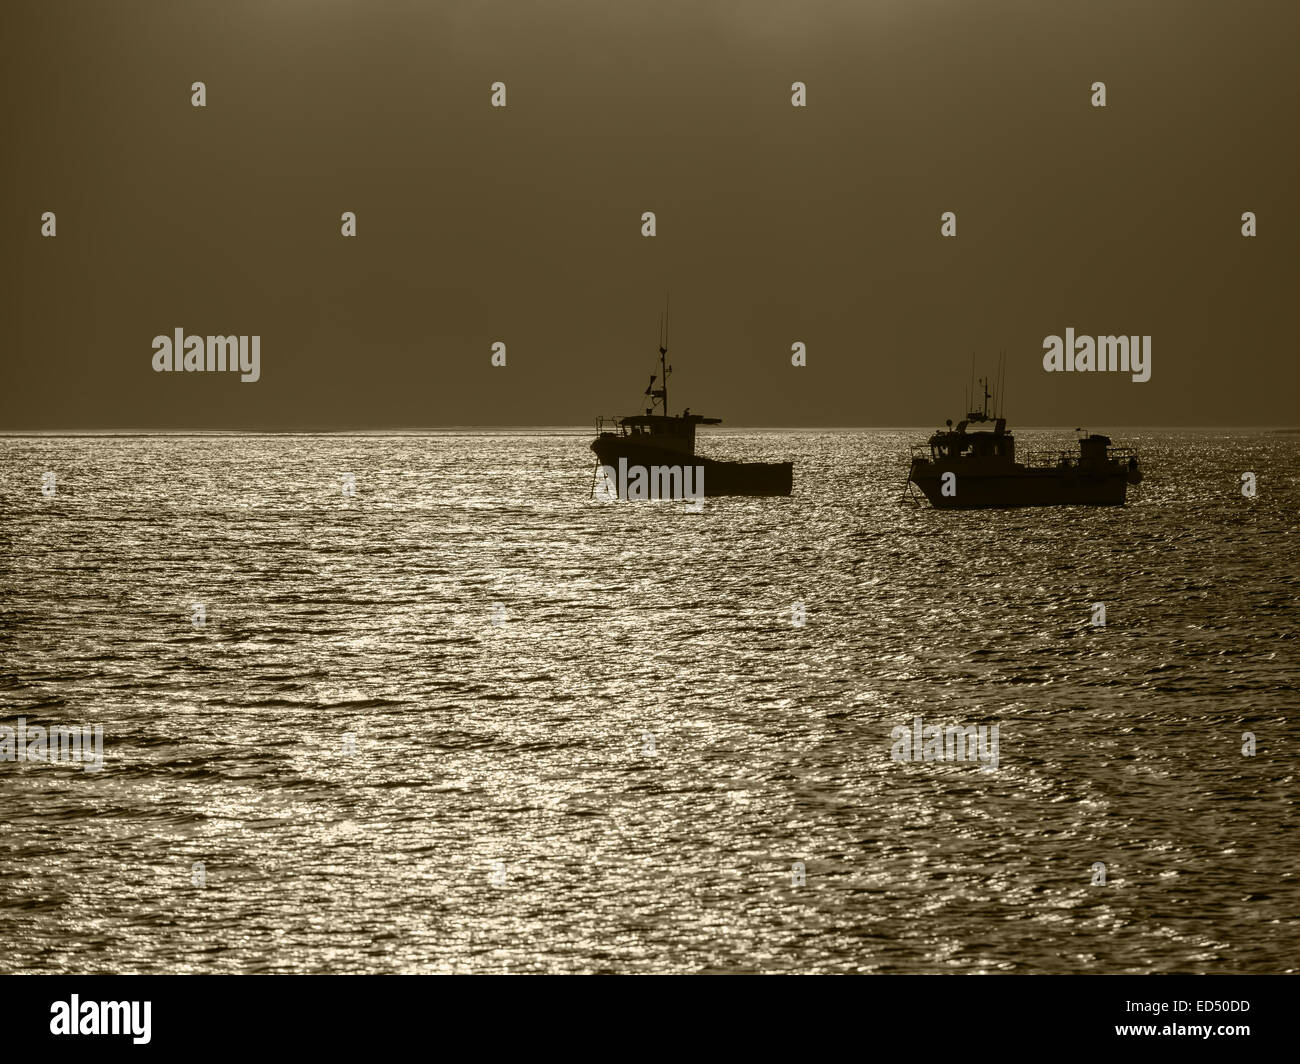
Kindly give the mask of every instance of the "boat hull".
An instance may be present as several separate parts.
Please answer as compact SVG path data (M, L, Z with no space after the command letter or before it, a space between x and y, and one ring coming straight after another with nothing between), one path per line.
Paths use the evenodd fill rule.
M1122 468L1097 473L1076 470L1024 469L1002 473L964 473L958 468L947 470L931 463L925 471L912 470L909 480L917 486L936 509L1016 508L1038 506L1124 506L1129 477ZM943 495L943 473L951 471L956 475L954 495Z
M633 443L620 436L602 435L590 445L601 464L617 470L621 458L629 467L638 466L647 468L692 466L703 468L703 493L706 497L734 495L759 496L789 496L793 487L793 462L766 463L722 461Z

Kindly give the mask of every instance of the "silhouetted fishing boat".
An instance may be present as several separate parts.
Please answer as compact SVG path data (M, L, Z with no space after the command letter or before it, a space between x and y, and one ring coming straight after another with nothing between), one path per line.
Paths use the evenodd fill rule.
M770 463L725 461L695 454L695 432L698 425L720 425L721 419L692 414L688 407L678 416L669 415L667 382L672 370L666 362L667 316L661 325L660 374L652 376L644 395L652 400L642 415L597 419L597 436L590 446L602 465L617 473L619 484L627 480L623 471L644 469L651 480L671 474L690 484L702 477L704 496L737 495L790 495L793 483L793 462Z
M970 413L955 428L949 419L945 428L932 435L925 446L914 446L908 485L915 484L935 508L952 509L997 508L1061 505L1125 505L1127 485L1141 483L1142 474L1137 453L1128 448L1111 447L1109 436L1088 433L1078 440L1079 452L1061 451L1035 453L1017 462L1014 436L1006 430L1006 418L989 413L988 379L982 379L984 408ZM992 429L969 430L972 424L992 423Z

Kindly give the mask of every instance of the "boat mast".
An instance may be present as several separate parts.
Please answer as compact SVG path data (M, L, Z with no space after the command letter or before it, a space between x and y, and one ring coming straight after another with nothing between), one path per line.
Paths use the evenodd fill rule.
M995 417L999 419L1003 418L1005 414L1004 392L1005 388L1006 364L1006 352L1004 348L1000 354L995 395L997 402L995 410Z
M666 364L667 341L668 335L668 299L666 295L665 312L662 320L661 331L661 339L659 349L661 361L661 372L662 388L660 394L663 406L663 413L665 417L669 416L668 397L668 377L670 371Z
M662 414L665 418L669 416L668 401L668 379L671 373L671 367L666 364L667 342L667 324L668 308L666 299L665 313L661 316L660 340L659 349L661 368L659 375L652 375L644 395L651 397L652 403L651 407L646 410L647 415L652 415L655 403L662 403ZM658 390L654 386L657 379L661 381L661 386Z

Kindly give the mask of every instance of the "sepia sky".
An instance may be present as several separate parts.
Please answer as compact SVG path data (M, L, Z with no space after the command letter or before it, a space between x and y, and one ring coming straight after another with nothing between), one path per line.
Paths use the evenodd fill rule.
M319 0L202 3L8 0L0 7L2 177L0 431L416 428L446 425L561 425L635 411L654 363L663 297L671 290L672 404L740 425L931 425L959 415L973 351L988 372L1007 350L1007 413L1013 425L1295 425L1300 149L1299 7L1291 0L1067 0L765 0L649 3ZM1152 380L1134 384L1127 374L1045 374L1042 339L1066 331L1152 336ZM261 377L152 371L152 338L175 331L261 336ZM340 236L341 212L356 211L358 236ZM807 83L808 107L791 107L791 82ZM942 212L957 212L957 237L940 237ZM1257 213L1259 236L1241 236L1241 212ZM508 107L489 106L492 82L506 83ZM658 235L641 236L641 212L656 211ZM207 107L190 106L193 81L206 82ZM489 364L493 341L508 346L507 367ZM1092 82L1106 83L1107 107L1090 106ZM807 367L789 365L794 341L807 344ZM57 237L41 237L43 211L56 212Z

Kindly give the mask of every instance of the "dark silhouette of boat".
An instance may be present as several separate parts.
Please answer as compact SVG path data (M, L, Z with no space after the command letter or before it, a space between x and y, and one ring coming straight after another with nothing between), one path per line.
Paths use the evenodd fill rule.
M666 362L666 316L661 326L660 373L652 376L644 394L651 400L643 415L597 419L597 435L591 446L601 464L612 469L676 470L678 476L685 476L684 466L694 467L693 478L702 470L704 496L739 495L763 496L790 495L793 484L793 462L766 463L726 461L704 457L695 453L695 432L698 425L720 425L721 419L692 414L688 407L680 415L670 416L668 405L668 379L673 369Z
M1078 440L1079 452L1059 451L1036 453L1017 461L1014 435L1007 431L1005 417L989 414L990 394L986 377L980 381L984 395L984 408L970 413L954 429L951 419L923 445L913 448L908 492L915 484L936 509L1004 508L1063 505L1124 506L1128 484L1139 484L1143 477L1137 453L1131 449L1112 447L1109 436L1088 433ZM972 430L969 425L991 423L993 428Z

